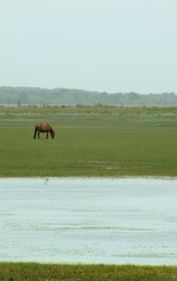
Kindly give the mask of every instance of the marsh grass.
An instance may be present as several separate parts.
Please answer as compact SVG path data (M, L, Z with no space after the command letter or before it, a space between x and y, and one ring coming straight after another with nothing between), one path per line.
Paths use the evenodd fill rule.
M96 281L150 281L173 281L177 280L177 267L173 266L145 266L123 265L84 265L80 264L76 265L58 264L46 264L24 263L0 263L0 280L3 281L44 281Z
M92 112L87 115L76 115L78 108L74 114L72 107L69 115L59 115L51 108L44 108L48 113L42 117L35 114L34 108L27 108L27 113L24 108L21 114L21 108L13 117L0 117L0 130L1 134L0 141L0 177L27 176L106 176L104 177L114 176L177 176L177 116L173 109L158 109L160 113L157 115L157 109L151 110L151 114L145 112L151 109L146 109L139 111L134 109L124 108L123 115L116 114L112 115L112 109L107 108L111 111L106 114L98 111L96 117ZM56 130L56 138L46 140L43 134L40 140L32 138L33 134L33 127L35 122L46 118L50 121Z

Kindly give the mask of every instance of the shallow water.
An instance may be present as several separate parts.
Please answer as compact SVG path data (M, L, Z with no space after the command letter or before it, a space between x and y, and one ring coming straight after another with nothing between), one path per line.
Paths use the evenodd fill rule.
M161 264L177 264L177 180L163 179L146 179L134 178L112 179L59 179L0 179L0 261L20 261L86 263L108 263Z

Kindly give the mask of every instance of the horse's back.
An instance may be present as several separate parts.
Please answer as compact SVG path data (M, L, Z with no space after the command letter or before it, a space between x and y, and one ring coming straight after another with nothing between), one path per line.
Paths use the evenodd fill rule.
M44 123L40 122L35 124L35 128L43 131L51 129L50 128L50 124L48 122Z

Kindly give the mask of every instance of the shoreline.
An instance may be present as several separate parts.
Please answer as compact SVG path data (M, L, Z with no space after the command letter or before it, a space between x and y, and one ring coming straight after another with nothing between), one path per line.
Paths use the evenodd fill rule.
M118 177L112 176L72 176L50 176L10 176L0 176L0 180L7 179L11 180L12 179L16 180L17 179L37 179L35 180L40 179L60 180L116 180L129 179L131 180L136 179L157 180L177 180L177 176L137 176L130 176L126 175L128 176L116 176Z

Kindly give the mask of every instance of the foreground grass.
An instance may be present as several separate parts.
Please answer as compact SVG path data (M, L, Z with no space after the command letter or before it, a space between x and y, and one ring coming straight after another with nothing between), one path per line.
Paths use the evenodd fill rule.
M146 108L112 108L102 107L100 108L80 108L23 108L7 109L1 108L0 129L1 133L0 142L0 176L63 176L154 176L177 176L177 110L173 108L156 109ZM46 119L52 123L56 131L56 139L47 141L43 135L39 141L32 138L34 123L39 120ZM13 116L10 116L11 109Z
M86 281L137 281L173 281L177 280L177 266L141 266L125 265L121 266L113 265L59 265L55 264L49 265L49 264L17 263L0 263L0 281L20 281L24 280L29 281L53 281L57 280L64 281L77 281L81 280Z

